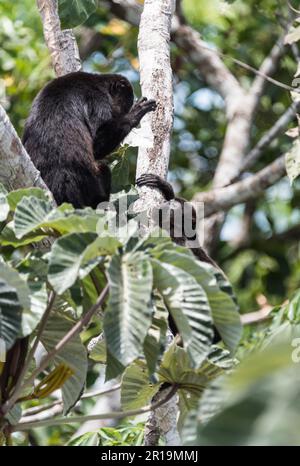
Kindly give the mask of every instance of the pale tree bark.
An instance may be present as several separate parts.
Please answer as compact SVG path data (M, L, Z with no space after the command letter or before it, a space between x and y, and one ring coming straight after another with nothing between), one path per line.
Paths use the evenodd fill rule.
M171 134L173 126L173 101L172 72L170 62L170 33L172 13L175 1L171 0L146 0L141 18L138 41L138 47L140 67L140 78L142 93L143 96L156 100L157 104L157 110L147 115L142 119L141 126L141 132L152 139L151 144L140 143L137 162L136 176L138 177L142 174L151 172L159 175L165 179L167 175L170 151Z
M236 179L231 181L237 181L240 175L252 167L257 161L263 153L264 149L268 147L276 137L283 133L284 130L288 125L295 117L297 112L300 108L300 102L293 102L289 108L285 112L270 129L270 130L266 132L255 146L246 156L243 161Z
M61 76L81 69L81 63L78 48L75 37L71 29L61 30L60 20L58 13L58 7L57 0L37 0L37 5L42 19L45 41L49 49L54 70L57 76Z
M267 82L266 77L275 71L284 48L283 35L276 43L268 55L262 63L259 72L260 74L255 78L249 91L242 90L240 95L236 95L231 105L230 113L224 141L219 160L213 180L213 188L221 188L231 184L234 179L238 177L241 172L241 167L249 146L251 131L254 115ZM224 212L220 211L214 216L205 220L205 237L204 246L211 254L214 249L219 237L220 232L226 216Z
M0 104L0 182L10 191L18 188L35 186L47 190L52 199L52 195L41 178L40 173L33 164L28 154L22 144L3 107Z
M272 163L254 175L248 177L243 180L226 187L219 188L206 192L200 193L195 196L195 200L205 204L204 211L206 216L210 216L219 211L226 211L235 205L243 203L261 196L268 187L270 187L284 176L286 175L285 162L285 156L282 155Z
M177 17L172 29L172 38L176 45L185 52L191 61L197 68L210 86L216 90L224 99L226 107L226 112L229 119L235 114L235 102L244 96L243 90L237 80L214 50L209 48L208 44L202 40L200 34L188 25L182 24L182 20Z
M173 103L172 72L170 62L170 35L172 14L175 10L175 0L145 0L143 12L141 17L138 42L138 47L140 66L140 78L143 97L156 99L157 105L157 110L143 118L140 131L138 157L136 174L137 178L144 173L154 173L166 179L170 153L170 143L173 124ZM177 430L177 397L173 396L171 400L159 409L150 414L145 430L145 445L157 445L160 435L164 436L167 445L180 445L180 440ZM140 199L137 203L136 210L152 209L162 201L162 197L157 191L144 187L140 191ZM154 398L153 403L157 402L160 397L164 398L164 391L162 391Z
M210 86L214 88L224 99L228 122L223 145L219 160L213 180L213 187L218 188L228 185L240 174L240 169L249 146L253 118L265 86L266 78L275 71L284 47L284 34L271 49L270 53L262 63L257 76L254 80L250 90L246 91L227 68L214 50L210 51L207 45L193 29L186 25L182 14L178 17L179 25L173 32L173 38L177 45L185 50L189 58L197 67ZM205 236L204 247L211 252L217 242L225 217L224 212L219 212L213 217L208 218L205 222Z

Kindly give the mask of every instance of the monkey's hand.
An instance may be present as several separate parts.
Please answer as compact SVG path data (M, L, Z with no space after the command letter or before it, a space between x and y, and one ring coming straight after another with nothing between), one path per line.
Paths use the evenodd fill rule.
M148 113L156 110L157 106L156 101L151 99L151 100L146 99L148 98L143 97L137 101L133 106L127 116L130 120L130 121L132 128L137 127L144 115Z

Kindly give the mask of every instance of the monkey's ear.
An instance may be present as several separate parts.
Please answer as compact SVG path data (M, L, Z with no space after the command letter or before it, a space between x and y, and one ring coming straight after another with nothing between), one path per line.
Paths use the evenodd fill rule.
M87 116L89 123L92 127L98 127L100 122L102 124L112 119L112 114L111 105L109 101L109 97L106 92L98 92L98 98L97 100L92 92L86 94ZM99 101L101 101L101 105L98 104Z

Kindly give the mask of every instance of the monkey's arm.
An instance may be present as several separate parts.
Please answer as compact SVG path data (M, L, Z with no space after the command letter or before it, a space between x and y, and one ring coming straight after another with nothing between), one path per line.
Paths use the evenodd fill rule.
M116 149L123 140L129 133L129 132L139 124L144 115L156 109L156 102L153 100L147 100L146 98L142 98L136 103L135 103L129 112L123 116L114 118L100 126L97 131L94 141L94 153L95 159L101 159Z
M176 200L180 205L183 213L184 211L184 206L187 201L181 198L175 197L175 195L172 186L166 181L162 178L157 175L153 174L143 174L138 178L136 182L138 187L145 186L150 187L159 190L164 197L166 201ZM197 247L190 247L191 250L196 257L200 260L211 264L218 269L220 268L199 244ZM175 242L182 244L184 240L195 239L194 237L180 237L176 238L174 235L175 225L170 225L170 235ZM195 230L196 224L196 211L192 206L191 213L191 219L193 230ZM175 220L172 214L172 207L171 210L171 214L170 218L173 224Z

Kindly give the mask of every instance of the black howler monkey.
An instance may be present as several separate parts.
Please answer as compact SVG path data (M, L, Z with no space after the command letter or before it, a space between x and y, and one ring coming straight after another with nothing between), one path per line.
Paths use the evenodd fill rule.
M30 114L26 122L23 138L24 145L34 164L40 172L42 177L54 196L57 203L70 202L77 208L88 206L95 208L100 202L108 201L111 189L111 176L110 169L102 160L115 149L134 127L138 126L143 116L157 107L155 101L142 98L134 104L134 98L132 86L125 77L115 74L106 74L100 75L83 72L75 72L55 79L46 85L35 98Z

